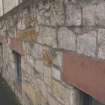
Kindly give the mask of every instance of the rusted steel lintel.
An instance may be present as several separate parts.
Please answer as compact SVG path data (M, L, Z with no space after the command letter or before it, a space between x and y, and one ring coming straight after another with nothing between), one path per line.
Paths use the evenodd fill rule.
M94 97L98 100L104 104L105 104L105 61L103 60L99 60L92 58L91 58L77 54L66 52L64 54L64 72L63 77L64 81L68 83L73 85L86 93Z

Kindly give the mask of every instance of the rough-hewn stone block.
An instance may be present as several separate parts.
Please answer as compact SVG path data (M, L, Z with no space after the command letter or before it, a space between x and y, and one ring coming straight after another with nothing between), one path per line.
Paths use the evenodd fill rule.
M40 24L49 25L50 23L50 13L51 3L45 2L46 3L40 2L38 4L37 12L37 16L38 24Z
M63 70L62 65L63 67L63 53L58 51L56 53L56 57L54 57L53 62L53 64L57 66L61 71Z
M98 32L98 43L97 43L99 51L98 53L98 57L104 59L105 57L105 29L99 29Z
M65 27L63 27L59 29L58 32L58 47L64 49L69 50L73 50L73 52L76 48L76 37L74 33L72 31Z
M55 0L55 2L52 2L51 11L51 16L50 17L51 21L51 25L55 26L58 25L63 25L64 23L65 16L64 15L64 9L63 0Z
M105 59L105 44L101 44L103 45L100 45L98 54L98 58L100 58Z
M90 56L91 56L95 57L96 49L96 39L97 33L94 31L90 31L92 32L85 33L82 35L78 36L77 41L77 52L80 53Z
M105 9L105 2L101 2L103 3L99 3L97 6L96 11L96 24L98 25L105 26L105 11L104 13Z
M66 21L65 21L67 26L80 26L81 24L81 8L80 7L76 5L72 5L71 3L67 3L66 6Z
M88 26L92 26L96 24L96 5L90 5L83 8L83 25Z
M51 87L52 75L52 71L50 67L44 66L43 70L44 72L44 80L47 85Z
M44 44L54 47L57 47L56 34L56 29L55 28L47 27L40 26L40 29L38 38L38 42Z
M52 69L52 77L56 79L57 80L61 80L61 71L54 67Z
M52 88L53 94L62 104L69 105L77 103L73 101L74 99L72 98L77 97L75 95L77 94L74 94L74 97L71 98L72 94L70 93L73 93L74 89L73 91L72 87L73 89L72 85L69 89L65 87L61 84L58 82L54 80L52 82Z
M48 99L49 105L62 105L56 100L55 99L55 98L50 95L48 95Z
M37 15L38 23L40 24L49 25L53 26L60 25L64 24L64 16L65 18L64 13L63 0L54 0L56 1L45 2L45 4L42 2L40 2L38 6Z

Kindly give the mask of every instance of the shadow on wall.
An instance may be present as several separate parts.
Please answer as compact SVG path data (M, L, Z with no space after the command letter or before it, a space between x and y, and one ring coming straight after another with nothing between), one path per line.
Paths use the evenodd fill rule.
M12 91L4 79L0 77L0 105L21 105L18 99Z

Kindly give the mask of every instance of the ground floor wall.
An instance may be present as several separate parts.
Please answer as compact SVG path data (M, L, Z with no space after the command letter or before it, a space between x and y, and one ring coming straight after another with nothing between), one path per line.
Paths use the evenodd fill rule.
M3 70L4 70L2 74L4 78L5 78L9 85L19 98L23 105L72 105L70 104L76 105L83 101L80 100L80 93L77 89L72 86L67 86L66 84L59 80L54 79L52 76L52 69L54 69L54 68L44 65L42 61L40 59L36 60L34 60L32 59L33 57L31 59L30 58L31 56L27 55L27 57L22 57L21 60L22 71L21 69L22 75L22 80L20 84L18 84L17 79L17 74L15 63L14 55L11 49L9 49L8 45L4 44L3 47L3 55L4 61ZM30 63L30 61L31 60L35 61L34 62L34 64L32 64L32 61ZM27 59L30 59L28 61ZM36 67L38 68L33 68ZM39 55L39 52L38 53Z
M11 50L7 44L3 44L2 46L3 54L3 70L2 75L8 83L10 87L11 87L13 91L19 99L22 105L84 105L84 93L79 90L71 85L67 85L64 81L61 81L61 78L59 74L60 71L55 68L52 67L45 64L44 63L41 58L36 58L36 59L32 56L27 54L27 56L21 56L21 71L22 81L19 82L21 83L18 83L17 76L16 60L14 56L15 56L13 51ZM62 59L62 54L58 52L57 53L57 54L54 62L58 63L60 68L60 59ZM101 105L93 99L91 100L93 100L91 104L88 104L88 94L87 97L87 105ZM40 52L43 48L44 47L38 44L34 44L34 47L40 48ZM39 53L39 50L34 50L34 54L38 56L35 57L41 57ZM30 46L29 42L28 44L27 42L27 47ZM53 69L56 69L56 72L53 71ZM29 50L32 51L32 49ZM90 95L89 97L91 98ZM54 76L55 75L57 76ZM86 103L86 100L85 101Z
M2 68L2 75L8 83L19 99L22 105L84 105L84 93L79 90L70 84L68 85L63 79L63 71L64 73L63 64L63 56L64 52L71 52L87 56L94 58L104 59L105 57L104 53L105 46L103 37L105 32L104 25L105 16L103 15L105 8L105 2L101 0L102 1L95 0L87 2L80 0L49 0L44 1L44 0L35 1L31 0L26 0L25 2L6 15L0 20L0 41L3 48L2 53L3 60L1 62L3 63ZM91 104L96 105L95 100L92 100ZM89 102L89 98L87 94L87 102ZM103 12L101 15L100 11ZM90 11L92 13L89 15ZM95 24L97 22L98 26ZM94 17L97 16L97 18Z

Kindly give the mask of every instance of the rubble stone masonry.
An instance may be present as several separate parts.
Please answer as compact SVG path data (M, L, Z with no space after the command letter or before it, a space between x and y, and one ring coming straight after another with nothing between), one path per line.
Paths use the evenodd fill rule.
M3 77L5 78L12 89L20 100L23 105L83 105L81 99L81 92L77 89L71 85L66 84L63 80L63 56L64 52L73 52L78 54L82 54L89 57L101 59L105 59L105 0L26 0L18 6L0 18L0 44L3 48L2 51L3 57L2 63L0 61L0 68L2 68L2 73ZM16 69L16 60L15 62L13 51L18 52L21 56L21 66L22 80L21 84L18 84L16 78L17 78Z

